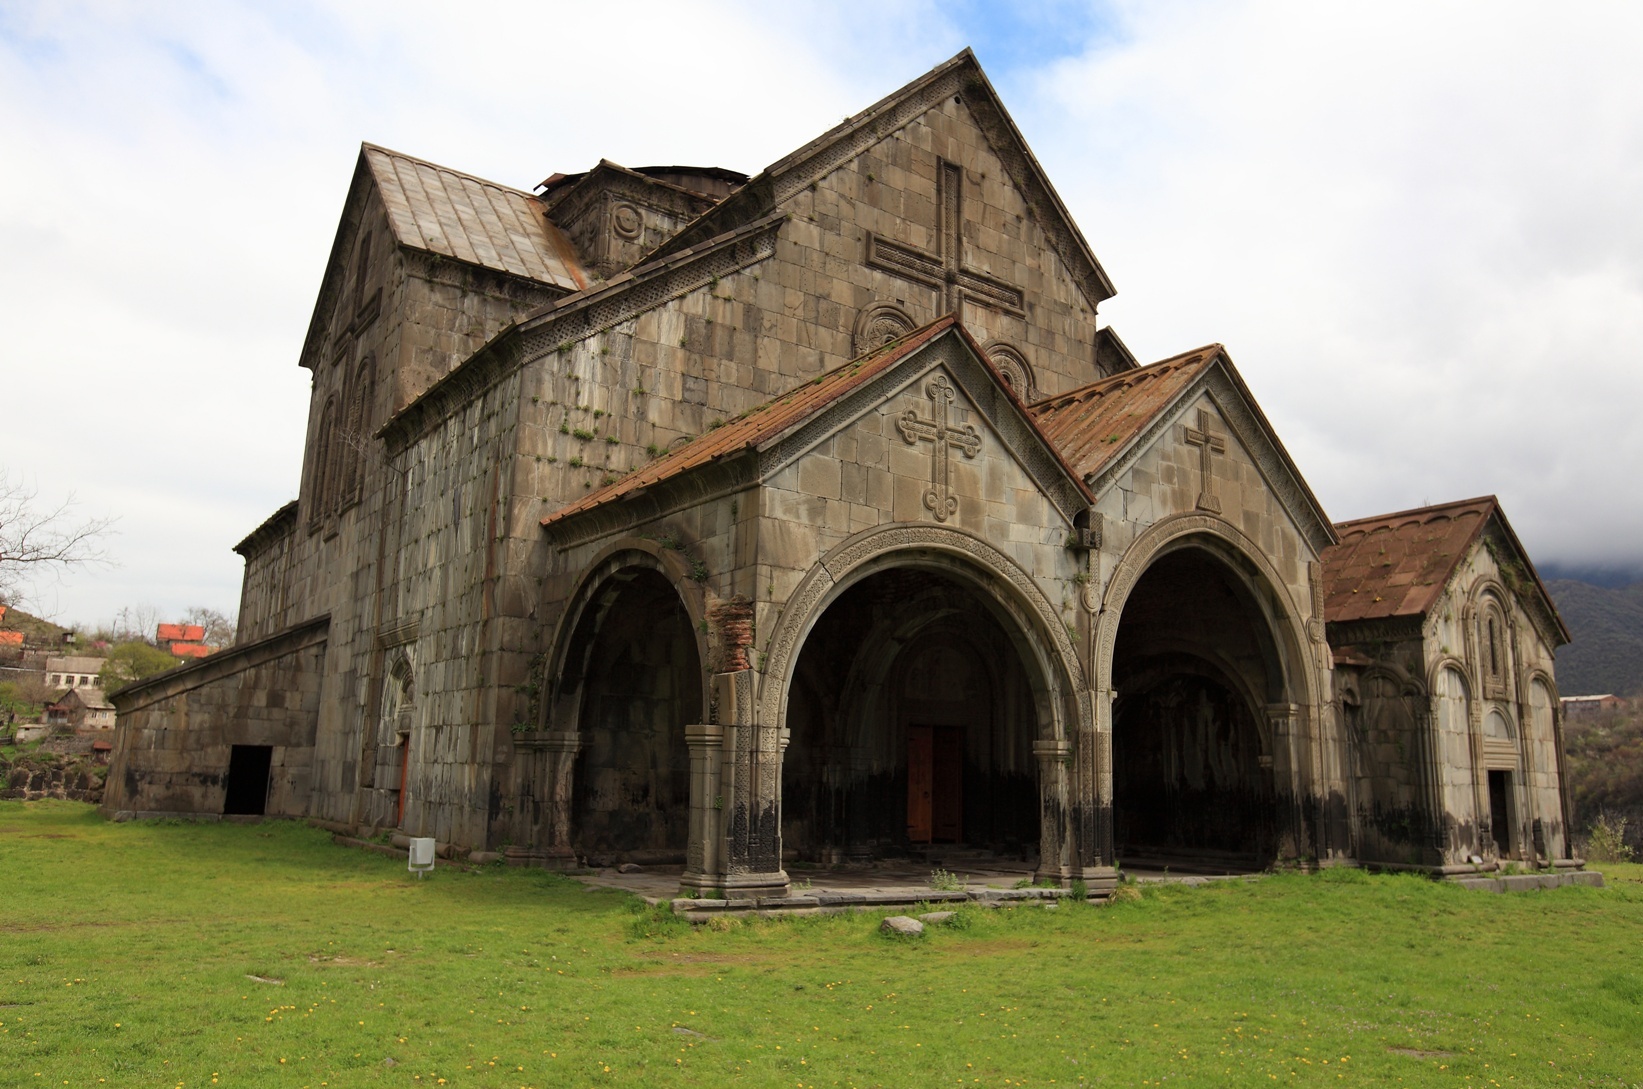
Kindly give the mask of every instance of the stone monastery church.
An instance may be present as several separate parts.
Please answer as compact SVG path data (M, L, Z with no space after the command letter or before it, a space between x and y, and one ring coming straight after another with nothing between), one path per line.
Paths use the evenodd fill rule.
M106 809L124 815L269 813L363 834L392 830L527 865L674 864L694 895L780 896L789 888L787 868L919 858L947 844L1029 861L1039 878L1111 888L1118 864L1370 865L1452 875L1519 865L1573 867L1553 657L1570 636L1497 502L1489 497L1332 524L1220 344L1141 366L1097 311L1116 289L968 50L751 176L719 168L597 166L519 190L369 144L361 150L299 361L313 381L300 493L236 546L246 563L236 646L122 690Z

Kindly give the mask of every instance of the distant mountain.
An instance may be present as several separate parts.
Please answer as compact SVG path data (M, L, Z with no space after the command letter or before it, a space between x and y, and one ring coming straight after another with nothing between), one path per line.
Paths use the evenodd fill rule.
M1558 651L1556 663L1557 684L1562 695L1613 693L1623 695L1643 694L1643 581L1620 587L1607 587L1573 579L1549 579L1545 583L1574 638L1572 643Z

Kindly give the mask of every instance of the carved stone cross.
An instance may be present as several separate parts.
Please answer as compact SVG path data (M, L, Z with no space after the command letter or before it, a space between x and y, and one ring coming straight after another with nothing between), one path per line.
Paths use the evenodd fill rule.
M913 445L922 440L934 445L934 461L932 473L932 487L926 490L923 497L924 505L933 512L938 521L944 522L957 510L958 498L951 493L949 477L949 448L957 448L968 458L974 458L981 449L981 437L974 426L953 427L947 423L948 407L955 399L954 389L944 376L938 374L926 385L926 392L934 404L931 420L921 418L914 409L905 410L897 420L897 426L906 442Z
M1199 447L1201 452L1201 490L1197 499L1197 509L1218 514L1221 510L1221 506L1213 491L1212 464L1212 454L1224 454L1226 450L1225 436L1212 431L1213 415L1201 407L1198 411L1198 428L1187 426L1183 428L1186 443Z
M937 290L941 315L957 312L964 300L1017 316L1025 315L1022 289L963 264L963 170L957 164L938 159L936 249L934 253L867 233L867 265Z

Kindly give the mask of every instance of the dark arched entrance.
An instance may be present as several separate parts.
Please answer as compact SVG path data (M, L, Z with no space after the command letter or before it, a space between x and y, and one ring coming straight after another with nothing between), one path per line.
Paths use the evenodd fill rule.
M1272 755L1264 714L1267 704L1283 700L1282 670L1267 623L1248 585L1226 558L1202 548L1183 547L1160 556L1142 575L1123 605L1113 657L1114 844L1120 863L1215 869L1262 868L1276 858L1278 831Z
M581 672L578 724L582 742L574 772L571 836L577 854L596 862L683 862L689 826L689 762L684 726L702 719L702 674L692 624L675 588L658 571L634 566L611 577L593 595L579 623L567 661L566 688L574 687Z
M1034 694L1014 641L977 592L947 574L900 567L869 576L843 592L818 619L800 651L789 692L786 719L790 737L782 772L783 844L804 862L836 862L969 848L1030 859L1038 852L1040 821L1033 741L1038 728Z

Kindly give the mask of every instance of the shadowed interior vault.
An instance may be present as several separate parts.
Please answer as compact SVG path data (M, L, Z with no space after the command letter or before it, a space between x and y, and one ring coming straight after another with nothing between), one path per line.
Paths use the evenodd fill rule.
M1272 639L1246 587L1224 561L1206 551L1188 548L1165 554L1146 571L1125 603L1114 658L1114 739L1115 844L1120 860L1200 858L1256 867L1269 863L1276 852L1271 742L1262 724L1263 707L1282 698L1282 680Z
M975 592L943 575L915 570L894 570L869 577L843 593L815 624L798 661L786 718L792 735L783 764L783 841L789 851L810 862L895 855L930 844L968 845L1023 857L1036 854L1039 833L1036 779L1032 749L1036 713L1028 678L1009 635Z
M572 659L584 672L580 720L582 743L575 774L572 836L579 852L588 857L629 857L652 861L683 861L689 817L689 765L683 727L701 716L701 672L689 618L673 587L655 571L635 567L610 578L590 604L577 635L584 653Z

